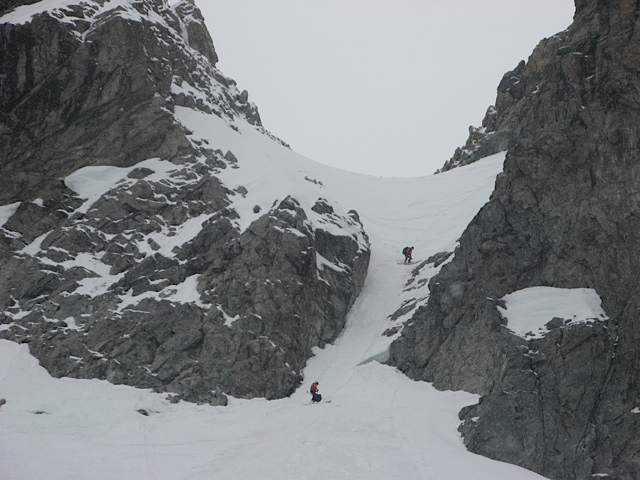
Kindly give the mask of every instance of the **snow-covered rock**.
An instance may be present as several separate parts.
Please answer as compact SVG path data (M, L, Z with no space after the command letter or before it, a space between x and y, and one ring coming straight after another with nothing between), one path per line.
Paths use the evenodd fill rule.
M291 151L262 128L257 110L235 83L214 67L218 57L198 9L192 1L87 0L56 2L45 1L19 6L0 17L2 57L1 151L0 210L0 285L1 337L28 343L32 352L53 375L99 379L176 393L173 398L224 405L226 396L279 398L291 394L301 382L303 368L315 347L334 341L344 326L347 313L363 286L369 258L369 242L357 213L319 200L319 190L302 198L286 181L279 191L256 197L255 180L265 180L248 161L264 155L265 144L276 151L275 158ZM263 161L267 172L279 166ZM302 174L297 183L311 186Z

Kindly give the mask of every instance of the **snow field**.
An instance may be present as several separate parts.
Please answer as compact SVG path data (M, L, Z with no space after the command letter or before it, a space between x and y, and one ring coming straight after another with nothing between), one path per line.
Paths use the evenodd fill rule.
M52 379L29 354L26 346L0 340L1 386L9 401L0 409L2 468L3 479L167 479L255 478L293 480L302 476L314 480L329 478L385 480L389 478L426 479L496 478L523 479L542 478L516 467L489 460L466 452L455 429L458 409L474 400L473 396L460 392L437 392L428 384L411 381L395 370L374 362L353 369L349 383L329 403L309 404L307 396L299 395L278 401L254 400L234 400L224 409L185 403L171 404L161 395L96 380Z
M193 140L205 139L215 148L235 154L239 167L222 170L218 178L231 190L243 185L249 193L231 197L240 216L237 227L242 230L289 194L298 200L316 229L322 227L310 209L319 197L325 198L340 214L356 209L371 240L371 264L364 288L348 316L346 328L334 344L315 351L304 372L305 382L290 398L275 401L230 399L229 407L198 406L186 403L170 404L167 396L97 380L52 379L29 354L27 346L0 340L0 397L8 401L0 409L0 476L3 480L48 479L126 480L273 479L384 479L429 480L492 479L528 480L542 477L516 467L467 453L457 431L459 408L477 402L477 396L461 392L438 392L425 382L412 382L396 370L370 359L384 356L393 338L381 335L394 324L388 317L407 301L426 301L426 285L410 291L406 288L414 267L399 265L403 245L414 245L416 264L439 251L452 251L464 228L490 196L496 174L501 171L504 154L495 155L470 166L444 174L412 179L390 179L358 175L315 163L278 144L246 123L236 121L237 132L219 117L176 107L176 118L193 132ZM67 178L67 184L88 199L83 208L127 174L123 170L82 170ZM325 402L312 406L307 391L311 382L318 380ZM158 179L172 169L162 161L150 160L146 164ZM172 297L177 302L199 302L185 284ZM197 232L197 225L189 225L189 235L171 237L182 243ZM420 276L425 281L438 271L427 267ZM163 253L171 252L174 244L162 243ZM254 213L254 205L262 207L259 214ZM34 244L33 255L40 247Z
M2 479L21 480L28 478L111 480L244 478L283 479L386 479L533 479L542 477L512 466L467 453L457 432L459 409L478 400L465 392L439 392L424 382L413 382L394 369L368 359L384 354L392 339L381 334L392 324L387 316L417 293L403 290L413 268L397 264L403 244L412 243L420 257L453 248L462 229L488 197L504 156L499 156L450 174L420 179L387 179L359 176L316 164L294 154L260 135L253 138L254 150L240 151L247 140L231 130L228 148L237 154L241 168L222 172L223 182L247 186L247 198L237 198L234 207L243 211L240 228L253 214L252 205L269 206L291 192L307 210L321 195L338 209L357 209L372 242L371 264L363 292L351 310L345 331L334 344L316 350L304 373L307 380L291 398L274 401L231 399L228 407L199 406L185 403L172 404L162 395L96 380L52 379L28 353L28 347L0 341L0 394L8 403L0 408ZM326 402L311 406L307 388L313 380L320 380L320 388ZM323 182L322 189L303 179L309 175ZM442 215L445 204L449 215Z

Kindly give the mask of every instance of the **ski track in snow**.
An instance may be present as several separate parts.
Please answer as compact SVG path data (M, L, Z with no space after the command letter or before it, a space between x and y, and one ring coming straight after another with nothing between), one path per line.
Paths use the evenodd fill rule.
M437 252L453 250L464 228L490 196L496 175L501 169L505 154L499 154L467 167L439 175L413 179L387 179L354 174L318 164L274 142L247 124L237 121L238 132L217 117L176 106L176 117L193 132L193 140L207 139L213 147L234 152L240 169L228 168L218 176L230 190L243 185L249 191L245 197L235 196L233 207L240 213L238 228L243 229L275 203L291 195L299 201L313 223L315 218L310 208L320 196L327 199L339 214L356 209L371 240L371 262L364 288L349 314L346 328L334 344L316 349L304 372L306 382L289 398L273 401L232 399L228 407L201 406L185 403L171 404L164 395L96 380L52 379L28 353L28 346L0 340L0 397L8 401L0 409L0 477L4 480L46 479L130 480L292 479L440 480L480 479L541 479L537 474L466 452L457 430L459 408L477 402L477 396L461 392L438 392L428 383L411 381L395 369L370 360L385 354L393 338L381 335L393 324L388 317L410 298L426 299L427 289L405 290L416 264ZM89 184L93 169L71 176L66 180L91 201L96 191ZM399 265L403 245L416 246L414 266ZM317 379L325 402L311 406L308 386ZM426 269L421 278L435 274L437 269ZM154 159L158 172L165 165ZM254 205L261 206L261 214L254 213ZM110 185L95 186L102 192ZM11 206L2 211L10 216Z

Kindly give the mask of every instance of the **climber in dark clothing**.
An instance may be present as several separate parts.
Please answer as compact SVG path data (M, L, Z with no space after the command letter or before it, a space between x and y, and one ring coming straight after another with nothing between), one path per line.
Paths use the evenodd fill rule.
M319 383L320 382L314 382L311 386L310 388L310 392L312 396L312 402L319 402L322 400L322 396L320 395L318 387Z

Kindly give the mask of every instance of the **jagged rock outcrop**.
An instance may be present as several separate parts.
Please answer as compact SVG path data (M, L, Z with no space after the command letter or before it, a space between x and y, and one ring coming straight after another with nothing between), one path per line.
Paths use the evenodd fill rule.
M233 203L251 192L244 186L226 187L221 173L244 168L234 152L218 150L205 139L196 138L173 114L178 107L219 117L228 129L251 128L278 141L262 128L256 107L215 66L217 56L201 15L192 0L170 5L166 0L118 2L96 0L48 10L30 17L19 7L0 18L0 49L9 53L0 60L0 158L0 338L29 343L30 350L52 375L104 379L117 383L171 392L174 399L225 405L227 396L279 398L290 394L301 383L301 372L314 347L333 341L344 326L347 312L362 288L369 260L369 242L356 212L339 213L324 198L308 206L289 196L255 209L255 220L243 229Z
M637 146L640 140L640 8L636 1L577 0L574 22L568 30L541 42L527 62L505 76L498 90L493 131L509 138L504 172L498 176L492 197L464 232L453 260L430 282L431 297L405 327L402 337L392 345L390 362L413 378L431 381L439 388L468 390L483 395L479 404L461 411L462 433L471 451L528 468L554 479L586 479L597 473L618 479L637 479L639 470L640 388L636 373L640 360L640 300L638 274L640 270L640 160ZM504 295L533 286L595 289L609 318L590 324L574 325L559 323L540 339L520 338L509 331L497 307Z
M240 234L231 223L236 214L228 208L224 189L213 176L184 187L192 168L188 166L174 176L176 186L142 180L110 191L87 212L62 221L25 251L20 228L23 218L34 219L30 208L19 209L3 227L14 235L9 248L18 255L4 260L2 278L6 329L2 337L29 343L31 351L53 375L86 378L105 378L113 382L166 390L187 400L219 403L221 392L244 398L259 396L278 398L291 394L301 380L301 370L314 347L333 341L344 326L346 315L362 286L366 273L369 252L350 236L334 236L321 228L322 222L342 222L361 230L360 222L351 214L344 218L332 213L317 216L315 229L295 199L287 198ZM164 242L193 221L203 223L198 233L190 240L168 252ZM168 197L169 202L155 202L159 195Z
M576 52L563 43L567 32L563 32L553 37L542 40L532 54L527 63L521 61L514 70L506 73L498 86L496 104L488 108L480 127L469 126L469 136L464 146L456 149L453 156L436 173L472 163L493 154L511 149L519 143L521 136L532 130L538 130L544 125L557 122L566 112L567 107L573 110L580 106L566 104L570 101L563 90L565 83L574 87L583 79L587 79L590 71L594 70L592 49L594 40L588 33L581 39ZM554 69L549 68L549 60L554 56L561 67ZM589 79L583 88L588 88Z
M126 167L151 157L173 160L193 152L193 148L172 116L175 105L184 105L225 116L244 115L257 125L260 121L255 106L248 104L233 82L214 68L217 57L211 40L192 1L184 1L171 9L165 1L134 1L127 7L105 8L105 0L95 0L29 17L26 13L31 7L17 8L4 16L0 36L0 48L5 54L0 66L0 157L6 160L0 166L0 177L13 179L0 190L0 204L10 203L26 192L32 194L55 187L56 179L84 166L98 164Z
M452 158L445 163L442 168L437 170L436 174L469 164L491 155L508 150L514 143L518 136L518 131L522 129L521 125L501 124L498 128L498 114L495 106L490 106L480 127L469 126L469 136L464 146L456 149ZM520 65L524 66L524 61Z

